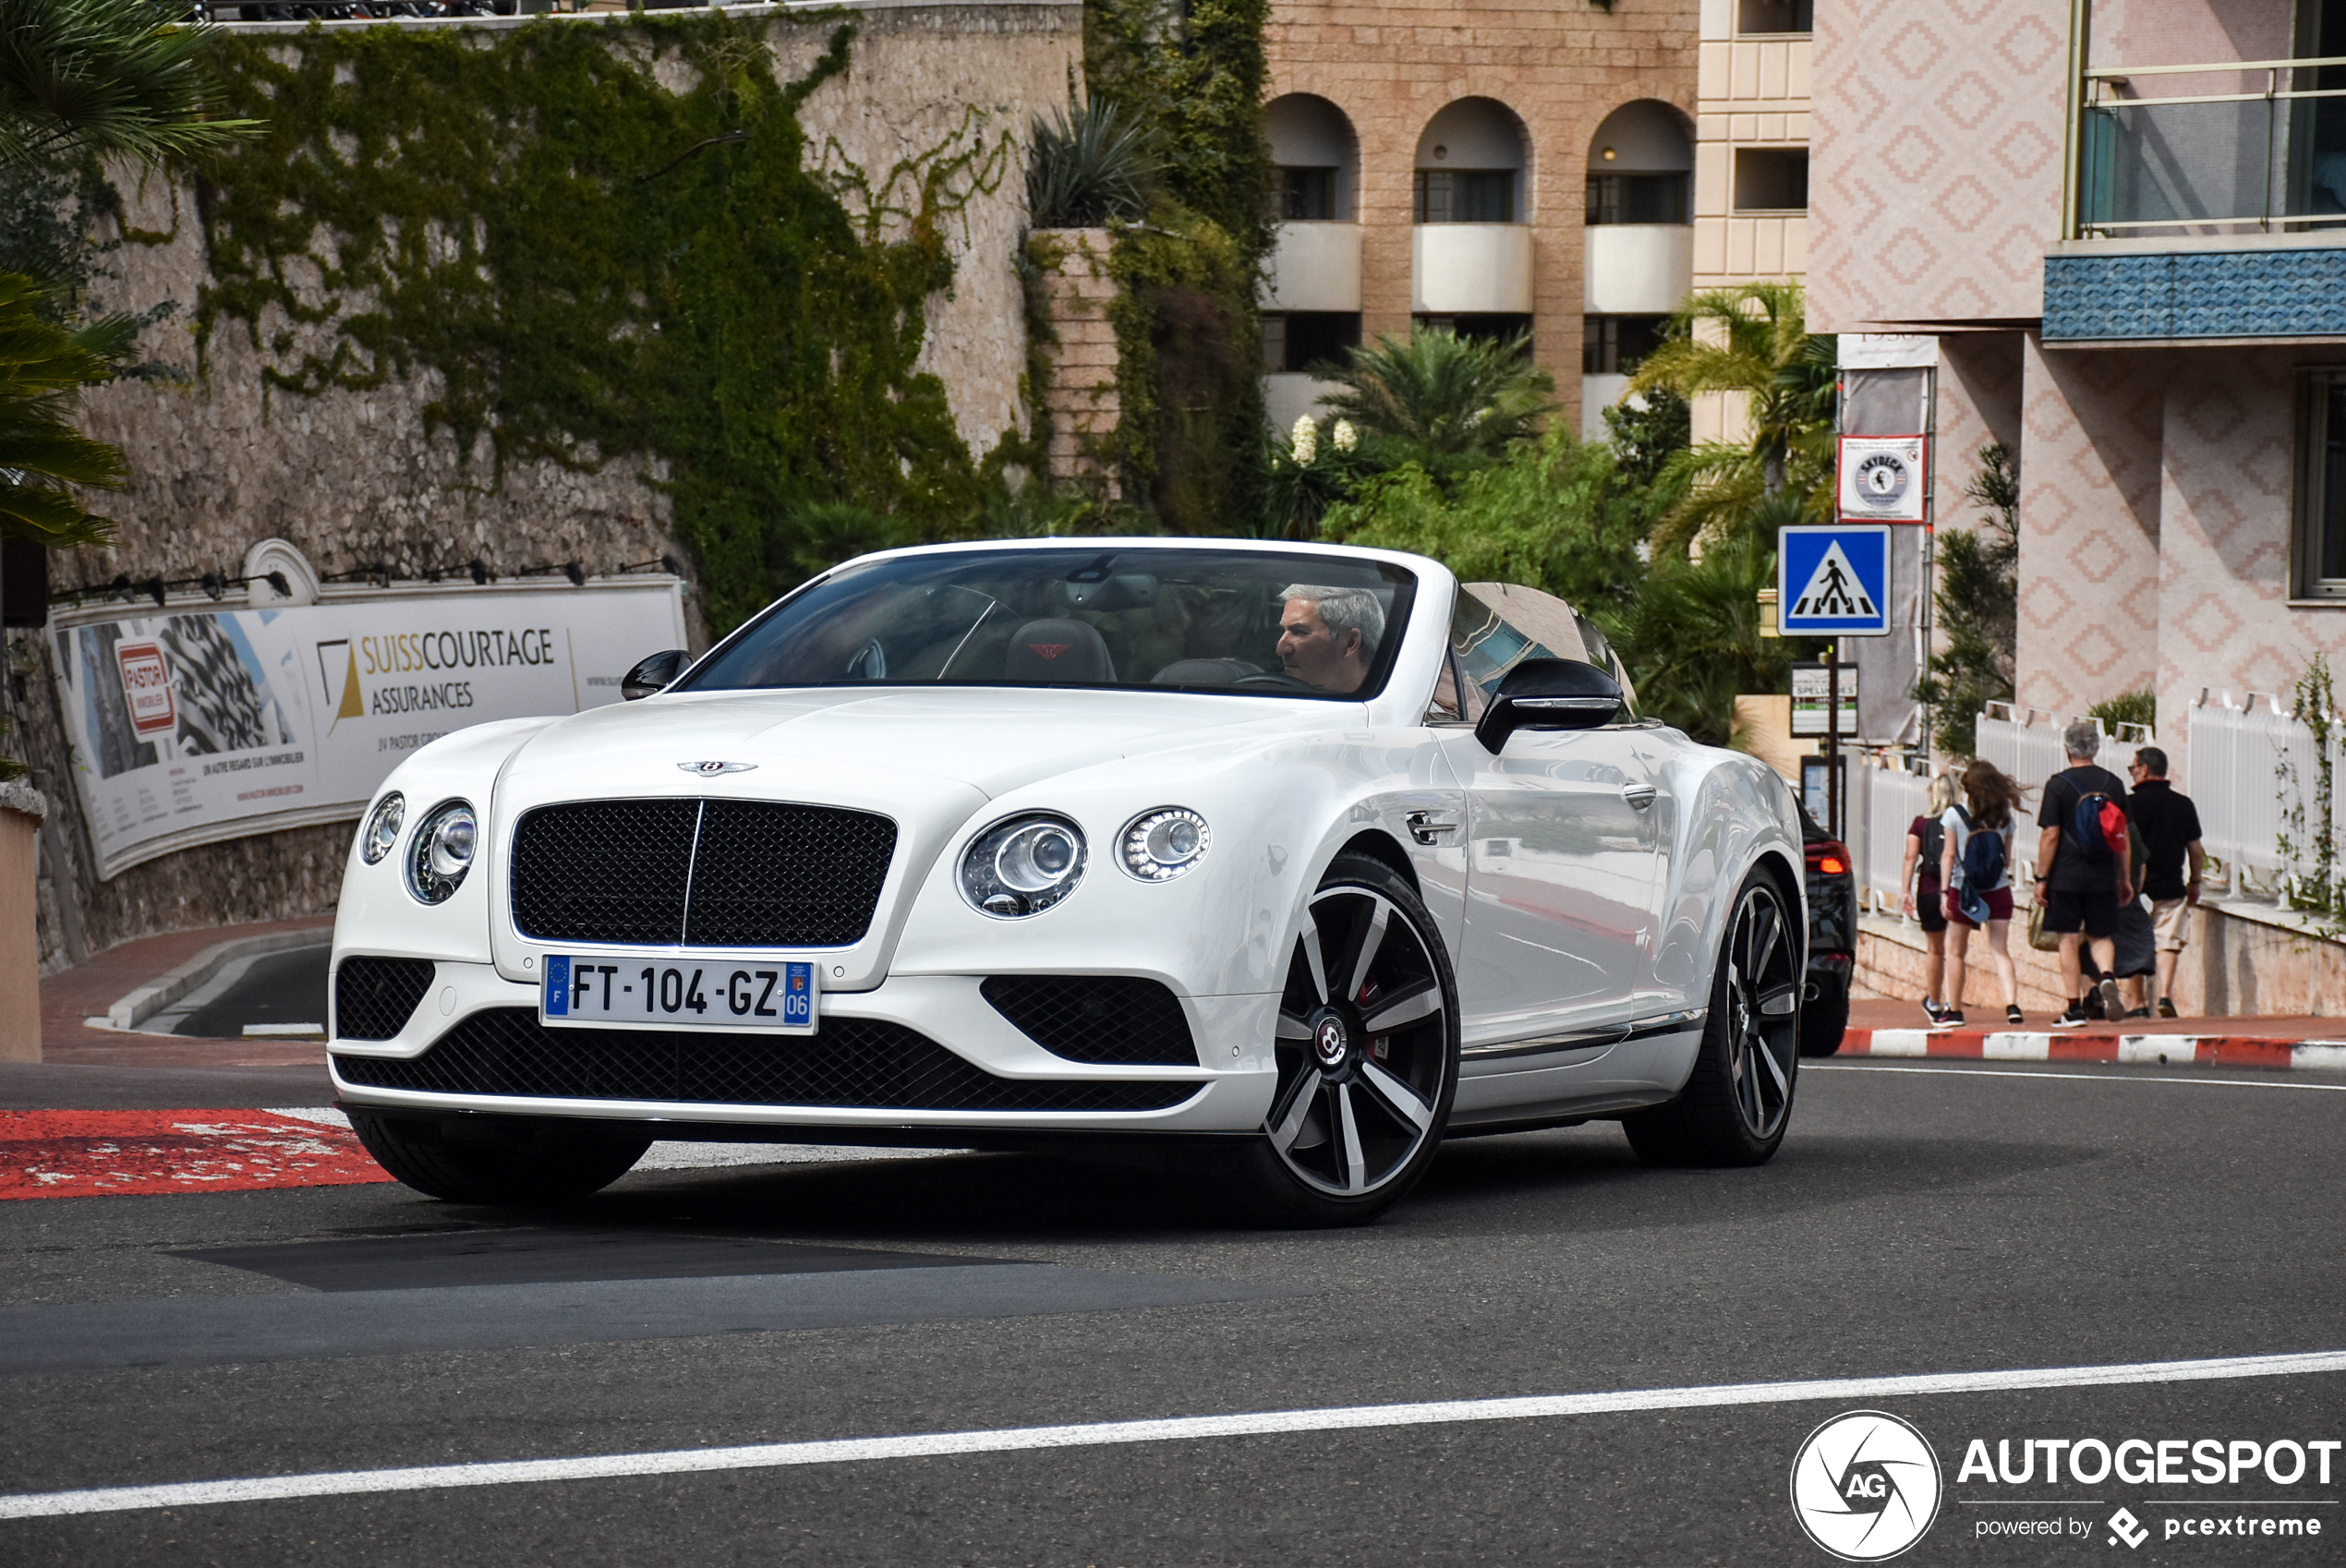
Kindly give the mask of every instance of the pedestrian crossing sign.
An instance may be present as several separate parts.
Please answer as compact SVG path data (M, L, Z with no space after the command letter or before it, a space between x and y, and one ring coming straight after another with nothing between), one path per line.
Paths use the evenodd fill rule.
M1784 526L1779 537L1778 590L1779 627L1783 635L1880 636L1891 632L1887 599L1891 527L1886 525L1839 525Z

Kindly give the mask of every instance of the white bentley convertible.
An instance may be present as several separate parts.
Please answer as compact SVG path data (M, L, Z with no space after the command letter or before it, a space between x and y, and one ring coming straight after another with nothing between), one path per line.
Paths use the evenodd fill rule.
M1631 688L1602 635L1566 604L1522 586L1459 583L1434 561L1387 551L1240 541L1106 538L941 546L864 557L799 588L694 662L670 652L637 666L625 705L453 733L401 765L372 802L349 857L333 947L333 1073L359 1137L394 1176L447 1200L518 1202L585 1195L616 1178L658 1138L1021 1148L1147 1145L1177 1171L1286 1223L1353 1223L1378 1213L1418 1181L1443 1137L1619 1118L1640 1155L1663 1163L1758 1164L1778 1147L1793 1104L1805 931L1800 826L1787 788L1765 766L1638 718Z

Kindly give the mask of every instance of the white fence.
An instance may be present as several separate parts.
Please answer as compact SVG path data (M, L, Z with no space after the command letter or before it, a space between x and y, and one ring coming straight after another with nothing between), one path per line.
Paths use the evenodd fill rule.
M2319 766L2313 732L2302 719L2279 712L2276 699L2252 692L2243 707L2232 707L2229 692L2204 692L2192 712L2185 787L2199 814L2206 850L2230 867L2272 884L2311 872L2316 856L2312 840L2318 828L2316 801ZM2332 725L2331 778L2346 774L2346 726ZM2280 847L2286 836L2294 852L2285 857ZM2346 844L2333 841L2334 852L2346 851Z
M1859 765L1848 774L1846 840L1853 858L1860 904L1896 912L1901 898L1900 877L1908 829L1914 819L1927 809L1929 779L1901 768Z

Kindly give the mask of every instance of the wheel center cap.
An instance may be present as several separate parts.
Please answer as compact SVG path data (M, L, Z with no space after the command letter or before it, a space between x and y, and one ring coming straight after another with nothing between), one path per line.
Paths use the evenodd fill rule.
M1348 1033L1343 1021L1331 1012L1322 1016L1313 1031L1313 1046L1318 1061L1324 1068L1334 1069L1344 1062L1348 1053L1349 1043Z

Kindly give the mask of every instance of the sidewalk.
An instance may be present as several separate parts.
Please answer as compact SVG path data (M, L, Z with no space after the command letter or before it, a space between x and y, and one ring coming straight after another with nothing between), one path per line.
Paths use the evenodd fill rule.
M41 983L42 1056L43 1064L177 1067L187 1066L265 1067L324 1065L326 1050L320 1042L250 1040L215 1041L90 1028L85 1019L105 1017L112 1004L225 940L295 932L316 932L321 940L332 935L333 919L329 916L295 921L207 928L132 941L99 953L81 965L48 975Z
M1840 1056L1937 1057L1996 1060L2096 1062L2289 1069L2346 1069L2346 1019L2303 1016L2122 1020L2087 1023L2074 1030L2050 1030L2049 1015L2035 1011L2018 1027L2004 1025L2001 1009L1966 1009L1970 1026L1948 1030L1929 1029L1917 1003L1860 997L1853 1001Z

